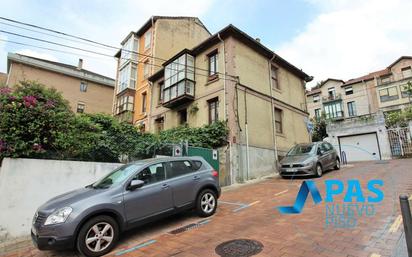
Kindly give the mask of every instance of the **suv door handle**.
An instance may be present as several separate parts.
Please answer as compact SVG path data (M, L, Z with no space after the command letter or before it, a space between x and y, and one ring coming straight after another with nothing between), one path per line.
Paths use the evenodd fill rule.
M162 189L168 189L169 187L169 185L167 184L163 184L162 187Z
M193 180L200 180L200 177L197 175L196 174L193 178Z

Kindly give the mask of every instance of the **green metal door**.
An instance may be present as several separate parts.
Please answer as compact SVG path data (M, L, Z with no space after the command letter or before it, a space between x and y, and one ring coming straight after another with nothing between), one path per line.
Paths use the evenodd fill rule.
M217 150L205 148L195 147L189 146L188 149L188 156L198 156L202 157L217 171L219 171L219 155Z

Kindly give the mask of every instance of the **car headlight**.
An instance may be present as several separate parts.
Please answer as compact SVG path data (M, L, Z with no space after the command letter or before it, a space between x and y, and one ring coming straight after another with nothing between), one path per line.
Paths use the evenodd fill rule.
M70 207L65 207L60 209L59 209L51 214L52 215L49 215L44 224L45 225L51 225L55 224L64 223L67 219L68 217L71 213L73 209Z
M302 163L304 167L305 165L305 167L308 166L312 165L314 161L313 160L309 160L307 161L306 161Z

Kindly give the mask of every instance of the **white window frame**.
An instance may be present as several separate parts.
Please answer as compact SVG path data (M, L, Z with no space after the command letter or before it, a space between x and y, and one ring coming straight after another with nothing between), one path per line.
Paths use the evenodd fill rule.
M151 48L152 35L152 31L150 30L149 30L145 33L144 40L144 49L147 50Z

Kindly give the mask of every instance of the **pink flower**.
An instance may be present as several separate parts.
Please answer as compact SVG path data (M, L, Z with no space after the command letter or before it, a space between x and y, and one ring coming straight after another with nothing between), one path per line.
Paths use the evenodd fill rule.
M47 108L51 108L55 107L55 102L52 100L47 100L45 106Z
M35 96L25 96L23 97L24 105L28 108L34 107L37 103L37 100Z
M0 94L5 95L7 95L11 93L12 92L11 88L7 87L1 87L0 90Z

